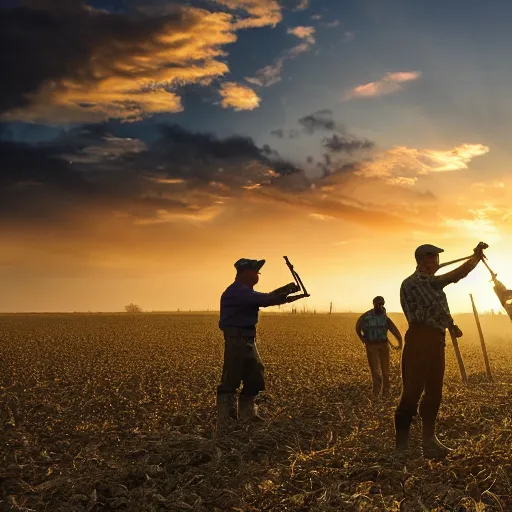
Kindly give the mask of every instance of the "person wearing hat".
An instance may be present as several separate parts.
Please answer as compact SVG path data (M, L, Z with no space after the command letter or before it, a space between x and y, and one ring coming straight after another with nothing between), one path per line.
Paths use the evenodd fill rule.
M489 246L481 241L474 250L474 255L466 262L454 270L439 276L434 275L439 268L439 256L444 250L433 245L427 244L419 246L415 252L417 267L415 272L403 281L400 291L400 301L409 326L405 336L405 343L402 355L402 393L395 415L396 448L398 452L404 452L408 447L410 425L417 412L418 405L423 428L422 443L424 457L444 457L451 450L441 443L435 434L436 420L441 401L445 366L445 334L446 328L457 337L461 337L463 332L455 325L451 315L444 289L448 284L457 282L468 275L484 257L483 250Z
M402 336L393 321L387 316L385 306L384 308L385 301L382 296L378 296L373 299L373 308L361 315L356 323L356 333L366 349L367 357L371 374L373 395L378 396L382 389L382 394L386 396L389 392L390 386L389 370L390 358L388 338L388 329L399 342L399 348L402 348Z
M303 294L288 296L300 290L294 282L268 293L255 292L254 287L259 282L259 273L266 260L253 260L244 258L235 262L236 274L235 281L223 292L220 302L220 313L219 328L223 331L225 344L224 349L224 360L221 381L217 389L217 425L222 430L238 419L242 421L263 421L257 413L254 400L258 393L265 389L264 370L255 342L259 308L289 303L309 295ZM236 397L238 388L243 382L243 387L239 396L237 411Z

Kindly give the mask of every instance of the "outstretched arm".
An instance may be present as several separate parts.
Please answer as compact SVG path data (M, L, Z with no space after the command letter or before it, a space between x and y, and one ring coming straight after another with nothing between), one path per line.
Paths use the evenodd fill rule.
M436 277L437 280L442 287L443 287L449 284L458 282L461 279L465 277L476 267L479 262L484 256L482 251L489 246L481 241L474 250L474 256L457 268L445 274Z
M473 257L455 269L445 274L438 276L436 276L439 283L443 287L449 284L457 282L468 275L477 265L480 260L475 254Z
M279 305L293 302L302 298L309 297L309 294L302 294L289 296L281 294L264 294L269 296L265 304L262 304L262 307L266 307L275 305Z

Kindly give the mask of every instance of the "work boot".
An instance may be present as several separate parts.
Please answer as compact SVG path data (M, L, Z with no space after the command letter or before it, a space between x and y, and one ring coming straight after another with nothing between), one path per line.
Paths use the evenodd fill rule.
M437 437L435 433L436 421L429 419L426 420L422 418L423 429L422 438L422 450L425 458L445 458L452 450L443 444Z
M237 419L236 398L235 394L230 393L228 394L217 394L217 428L219 432L225 431L236 424Z
M433 436L425 438L425 435L423 438L422 447L423 457L428 458L437 459L444 458L453 450L445 445L439 440L435 434Z
M255 397L253 396L239 395L239 415L240 421L245 422L262 422L265 420L257 414L257 409L255 403Z
M409 449L410 427L412 418L410 418L398 413L395 413L395 428L396 450L397 453L404 453Z

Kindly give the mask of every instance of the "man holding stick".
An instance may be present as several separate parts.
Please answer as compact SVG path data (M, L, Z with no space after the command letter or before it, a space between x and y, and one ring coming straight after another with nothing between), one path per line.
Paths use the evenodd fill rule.
M409 325L405 338L405 344L402 356L402 376L403 390L395 415L396 448L399 453L408 449L409 434L412 418L416 415L419 401L419 413L422 419L423 428L422 445L424 457L444 457L450 450L438 440L435 433L437 416L441 401L445 366L445 330L449 329L457 338L463 334L453 321L444 291L444 287L451 283L455 283L469 274L484 257L483 250L489 246L481 241L474 250L473 256L455 270L439 276L434 275L440 267L439 254L445 250L429 244L418 247L415 252L417 267L416 271L402 282L400 293L401 305Z
M291 283L268 293L254 291L254 286L258 283L260 271L266 260L254 260L242 258L235 263L236 273L235 281L221 295L219 328L223 331L225 344L224 349L224 360L221 381L217 389L217 424L220 431L232 424L238 419L242 421L263 421L257 414L254 401L259 392L265 390L264 369L255 342L259 308L289 303L308 296L306 293L288 296L300 290L298 285ZM238 411L236 400L237 390L242 382L243 387L238 400Z

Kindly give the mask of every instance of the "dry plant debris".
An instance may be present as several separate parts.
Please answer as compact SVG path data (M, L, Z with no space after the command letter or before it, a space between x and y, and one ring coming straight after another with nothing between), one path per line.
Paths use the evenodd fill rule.
M462 386L452 348L448 343L444 399L439 422L440 437L456 450L444 461L428 461L414 448L408 461L394 458L392 417L400 389L398 353L392 359L393 392L390 398L372 399L365 353L353 330L357 315L262 315L258 346L266 366L267 392L259 398L260 411L269 420L263 427L240 427L228 436L215 435L214 395L222 361L222 340L215 315L143 315L0 315L0 511L96 512L101 511L384 511L397 512L452 511L463 512L512 511L512 327L507 317L482 317L495 382L487 383L476 329L471 316L456 318L466 336L459 341L471 385ZM420 424L413 424L413 438L418 441ZM403 316L392 317L404 333Z

